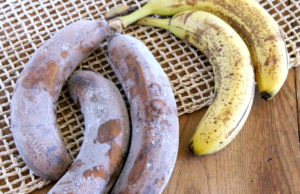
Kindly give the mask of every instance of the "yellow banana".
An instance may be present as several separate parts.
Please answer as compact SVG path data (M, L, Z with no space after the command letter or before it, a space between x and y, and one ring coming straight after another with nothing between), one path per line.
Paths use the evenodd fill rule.
M251 59L249 51L247 47L239 35L226 23L218 17L207 12L199 11L184 11L174 16L170 19L146 18L141 19L137 24L154 26L169 30L178 37L185 40L193 45L201 51L207 56L210 63L212 64L215 76L215 99L200 122L191 141L190 148L196 155L201 155L213 153L223 148L233 140L242 127L248 115L252 105L255 85L253 68L251 64Z
M145 6L129 15L118 18L118 21L125 27L134 22L148 15L154 14L161 15L173 15L185 10L200 10L209 12L214 14L221 18L232 26L241 36L247 44L251 54L254 67L257 84L262 97L267 100L271 98L279 91L287 77L288 69L288 60L287 53L284 41L281 35L279 27L275 20L254 0L150 0Z

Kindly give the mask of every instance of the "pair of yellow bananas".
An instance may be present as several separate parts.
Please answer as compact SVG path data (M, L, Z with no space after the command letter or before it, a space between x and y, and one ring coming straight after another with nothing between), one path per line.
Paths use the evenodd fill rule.
M286 79L288 72L288 59L286 47L278 25L274 19L254 0L150 0L146 5L129 15L120 17L116 19L124 28L134 22L138 21L138 24L159 27L170 31L178 37L192 44L207 56L213 67L215 78L215 96L214 101L200 122L192 139L190 145L190 149L197 155L211 154L222 149L232 141L241 129L247 118L252 105L255 87L255 78L262 97L267 100L271 99L280 89ZM175 15L170 19L164 19L145 17L152 14L165 16L170 15Z

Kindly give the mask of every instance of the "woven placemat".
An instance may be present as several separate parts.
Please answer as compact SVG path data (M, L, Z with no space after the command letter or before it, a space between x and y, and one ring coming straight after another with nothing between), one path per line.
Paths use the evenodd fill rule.
M33 1L26 0L20 1L6 1L0 0L0 169L0 192L7 193L28 193L49 183L34 175L23 162L16 150L10 128L10 100L18 76L34 51L53 35L59 29L73 22L84 19L101 19L106 11L117 5L126 4L137 8L146 3L146 0L93 0L51 1L47 0ZM179 115L193 112L212 103L214 89L212 68L208 63L206 57L190 46L167 32L156 28L132 25L124 32L142 40L148 47L162 66L169 78L175 94ZM261 5L278 21L284 33L289 53L289 62L290 66L298 65L300 60L300 0L260 0ZM57 121L65 143L70 154L74 158L78 152L82 141L83 119L77 106L73 103L64 87L59 100L57 111ZM78 69L91 69L99 72L116 83L119 88L121 88L113 72L107 62L106 55L106 46L104 42L101 47L94 52L82 63Z

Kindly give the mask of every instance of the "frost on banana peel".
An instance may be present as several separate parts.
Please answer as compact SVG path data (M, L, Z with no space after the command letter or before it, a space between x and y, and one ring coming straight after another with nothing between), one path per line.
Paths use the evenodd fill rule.
M112 191L112 194L129 193L153 193L160 194L166 186L170 178L175 165L178 150L179 138L179 131L176 103L173 92L167 77L162 68L148 49L141 41L130 36L115 33L108 43L108 54L110 63L126 94L130 106L132 133L131 144L128 156L119 178Z
M200 10L209 12L216 15L231 25L237 31L247 44L251 54L254 67L257 84L262 97L267 100L271 99L280 90L286 79L288 71L288 57L286 47L283 39L281 35L279 27L275 20L254 0L173 0L150 0L145 6L129 15L118 18L114 20L114 23L118 23L125 27L146 16L153 14L168 16L176 14L182 11L191 10Z
M252 67L250 54L247 47L241 38L229 25L219 18L207 12L199 11L185 11L176 15L171 19L143 18L137 24L154 26L162 28L170 31L178 37L185 40L193 45L206 55L213 67L215 78L215 96L213 104L209 108L197 127L196 131L191 141L190 146L191 151L198 155L210 154L220 150L230 143L238 133L245 122L251 108L253 100L255 80L254 79L254 72Z
M50 180L55 180L59 179L71 163L71 159L66 149L57 127L56 118L56 108L59 95L64 83L76 67L102 42L109 37L111 32L106 21L102 20L95 21L87 20L82 20L69 25L56 32L48 41L35 51L31 58L25 66L16 83L10 107L11 113L11 128L15 144L23 160L30 169L38 176Z

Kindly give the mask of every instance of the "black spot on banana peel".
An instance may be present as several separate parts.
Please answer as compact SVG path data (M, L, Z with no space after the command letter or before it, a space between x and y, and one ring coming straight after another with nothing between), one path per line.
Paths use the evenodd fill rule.
M205 54L212 65L215 77L215 88L216 94L213 102L200 122L193 136L189 147L194 154L199 155L211 154L220 150L230 143L238 133L246 120L252 105L254 92L254 72L251 63L251 59L249 51L247 47L239 35L227 24L219 18L207 12L199 11L187 11L182 12L170 19L146 18L139 21L138 24L160 27L169 30L178 37L187 41L193 45Z
M279 26L276 22L263 7L261 7L257 1L253 0L200 0L150 0L143 7L128 15L118 18L119 22L125 27L145 17L153 14L166 16L170 15L174 15L187 10L197 10L206 11L214 14L222 19L232 26L240 35L247 44L251 54L255 71L255 75L259 91L262 92L266 92L272 96L269 99L276 95L286 80L288 71L288 57L285 43L281 35ZM268 57L276 56L273 59L268 61ZM269 64L266 66L263 64Z
M48 194L61 193L107 193L116 181L125 160L129 142L130 129L129 124L129 120L124 100L119 91L112 82L106 79L99 74L91 71L78 71L70 79L68 84L71 97L80 103L81 110L83 114L85 122L85 129L83 141L80 151L71 167L59 181L52 188Z
M58 131L55 117L56 104L63 84L70 74L82 60L86 58L91 52L95 48L111 33L105 21L85 21L79 21L63 28L59 31L33 54L30 60L25 67L17 81L13 95L11 105L11 128L16 146L22 158L28 167L37 175L46 179L56 180L63 174L70 164L71 160Z
M173 170L175 164L178 148L179 139L177 109L173 93L167 77L151 53L141 41L127 35L115 34L108 44L109 60L127 96L130 106L132 126L132 135L131 148L127 160L118 180L111 193L161 193L167 184Z

